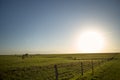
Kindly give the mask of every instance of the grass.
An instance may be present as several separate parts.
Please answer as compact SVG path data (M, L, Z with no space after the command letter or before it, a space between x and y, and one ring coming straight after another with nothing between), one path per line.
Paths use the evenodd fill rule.
M0 58L0 80L55 80L55 76L54 65L57 64L58 66L58 71L60 75L59 76L59 80L69 80L69 79L73 80L82 79L80 74L80 64L79 64L81 61L86 63L85 64L89 63L87 62L92 60L90 59L108 58L113 56L116 54L49 54L47 55L29 55L27 58L23 59L22 59L20 55L1 55ZM88 74L92 72L90 70L86 72L84 76L85 76L86 80L92 80L90 79L95 78L95 76L92 76ZM103 68L96 70L97 77L101 76L100 71L105 70L106 70L107 66L104 66ZM110 66L112 63L106 64L106 65ZM98 60L95 60L93 61L97 63ZM119 68L112 67L115 68L117 72L117 69ZM106 80L110 80L108 79L107 79ZM114 63L116 62L112 62ZM106 72L105 74L107 74ZM102 80L101 78L100 80ZM106 79L102 79L104 80ZM88 67L89 69L89 66Z
M75 80L120 80L120 74L119 76L120 72L120 54L116 56L114 60L113 58L113 60L103 64L103 65L96 67L94 71L95 71L95 74L93 75L92 76L90 71L89 71L83 76L81 76Z
M120 80L120 55L118 55L116 60L114 60L108 63L102 67L102 70L100 70L97 72L97 76L100 77L95 79L98 80Z

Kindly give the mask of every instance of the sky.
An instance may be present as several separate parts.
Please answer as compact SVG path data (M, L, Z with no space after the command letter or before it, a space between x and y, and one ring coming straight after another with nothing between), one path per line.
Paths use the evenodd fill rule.
M106 47L105 48L102 52L120 52L120 35L119 37L120 31L120 1L118 0L0 0L0 54L4 54L4 52L16 51L35 52L39 52L43 53L48 52L64 53L68 52L69 53L74 52L72 53L77 52L79 53L80 52L75 50L74 44L77 44L76 40L75 42L77 36L80 35L81 32L86 30L89 29L93 30L94 29L99 31L104 35L106 43Z

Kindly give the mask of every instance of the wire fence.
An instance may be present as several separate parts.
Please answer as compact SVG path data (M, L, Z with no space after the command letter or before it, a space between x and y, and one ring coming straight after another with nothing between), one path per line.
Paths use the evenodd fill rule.
M45 66L35 66L27 68L28 67L22 68L18 68L10 70L5 72L4 76L0 76L3 77L5 77L5 74L9 79L10 80L14 80L14 76L16 80L21 80L21 76L22 78L22 80L34 80L32 79L37 80L68 80L73 78L78 75L79 75L83 76L85 72L90 71L91 69L91 73L92 75L96 74L94 72L94 68L101 65L102 64L113 59L115 57L110 57L112 58L103 58L88 60L79 60L79 62L64 63L51 65ZM13 77L11 76L7 76L10 75L14 75ZM16 76L18 77L15 77Z

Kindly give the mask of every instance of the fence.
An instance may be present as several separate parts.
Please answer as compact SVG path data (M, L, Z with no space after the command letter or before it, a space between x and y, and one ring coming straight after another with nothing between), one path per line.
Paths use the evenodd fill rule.
M49 65L50 66L35 67L35 66L27 68L17 69L11 70L5 73L8 74L6 75L12 74L17 76L18 78L21 77L26 80L31 80L31 77L35 79L33 80L38 80L36 79L43 80L68 80L78 75L79 75L83 76L85 72L89 71L90 69L93 76L95 73L94 74L94 69L95 67L100 65L104 63L113 59L113 57L111 58L106 58L108 59L103 58L99 59L86 60L86 61L79 60L79 62L65 63L61 64ZM12 79L13 78L9 79L12 80Z

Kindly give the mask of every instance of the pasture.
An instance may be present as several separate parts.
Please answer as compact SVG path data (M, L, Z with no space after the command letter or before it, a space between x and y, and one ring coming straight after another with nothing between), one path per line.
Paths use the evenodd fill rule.
M21 55L1 55L0 58L0 80L80 80L86 78L85 80L90 80L94 78L95 76L96 74L98 77L103 75L99 74L103 69L106 70L107 66L110 66L110 64L115 63L115 62L119 64L119 54L115 54L109 53L111 54L105 53L100 53L98 54L48 54L42 55L44 54L34 55L29 55L23 59ZM117 70L117 64L116 67L112 67L115 68L116 72ZM95 78L97 79L99 80L99 78ZM107 74L107 71L106 73L103 74ZM117 61L116 59L117 57ZM102 80L101 78L100 80ZM103 80L105 80L104 78ZM117 80L116 78L115 80ZM99 70L96 70L97 69Z

